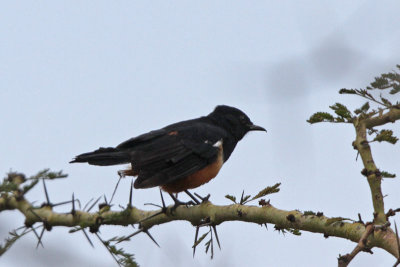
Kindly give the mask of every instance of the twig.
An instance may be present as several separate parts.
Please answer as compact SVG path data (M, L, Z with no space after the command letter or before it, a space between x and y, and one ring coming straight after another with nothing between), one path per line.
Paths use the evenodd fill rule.
M354 249L350 254L347 254L338 258L338 265L339 267L343 267L348 266L348 265L355 256L361 251L366 251L372 253L370 249L366 247L368 237L374 232L374 225L371 223L367 225L364 233L361 237L358 243Z

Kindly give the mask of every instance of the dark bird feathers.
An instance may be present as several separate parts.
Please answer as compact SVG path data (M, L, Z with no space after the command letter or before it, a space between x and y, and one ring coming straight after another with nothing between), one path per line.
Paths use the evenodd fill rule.
M132 170L122 171L127 175L138 176L134 184L135 188L147 188L157 186L164 186L191 180L191 185L180 184L179 189L167 189L171 192L188 189L208 181L215 176L223 164L214 164L221 156L221 162L228 160L237 143L249 130L265 130L264 128L254 125L246 115L238 109L227 106L217 106L214 111L207 116L172 124L161 129L149 132L130 139L113 148L100 148L95 151L78 155L71 163L80 162L86 162L92 165L104 166L131 163ZM192 176L200 171L202 176L214 176L210 177L198 177ZM208 165L218 169L206 172ZM194 179L204 179L204 181L194 181Z

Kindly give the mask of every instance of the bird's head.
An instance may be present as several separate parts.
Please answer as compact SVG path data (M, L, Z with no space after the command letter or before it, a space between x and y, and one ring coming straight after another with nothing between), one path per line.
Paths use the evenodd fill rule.
M237 140L241 140L249 131L267 131L263 127L255 125L252 122L246 114L240 110L236 108L224 105L220 105L215 108L213 112L207 116L212 119L213 122L222 127L232 134Z

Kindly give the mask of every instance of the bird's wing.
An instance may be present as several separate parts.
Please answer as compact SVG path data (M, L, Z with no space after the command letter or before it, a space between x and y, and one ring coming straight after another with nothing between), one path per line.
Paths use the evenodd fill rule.
M132 161L132 165L134 172L139 174L135 182L135 188L145 188L163 185L186 177L202 169L216 160L221 147L214 144L224 136L224 132L218 127L200 124L202 125L192 125L185 127L178 127L178 129L165 129L166 133L153 139L151 142L147 142L141 145L137 145L131 155Z
M163 136L167 134L167 131L164 129L160 129L158 130L150 131L150 132L137 136L127 140L120 144L115 148L120 149L127 149L135 147L137 145L139 145L144 144L157 138Z

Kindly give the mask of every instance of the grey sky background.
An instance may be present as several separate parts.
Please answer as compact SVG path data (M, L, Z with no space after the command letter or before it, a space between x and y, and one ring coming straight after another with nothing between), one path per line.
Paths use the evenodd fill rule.
M349 125L309 124L305 121L314 112L328 109L329 105L339 101L354 109L364 101L351 96L344 96L337 93L341 87L358 88L368 85L379 73L391 71L400 61L399 1L140 1L50 1L3 1L0 5L0 121L2 137L0 141L0 171L5 174L11 169L31 175L44 168L61 169L70 175L67 179L47 183L52 202L69 200L73 192L84 203L105 193L109 199L117 179L116 171L121 167L100 167L67 164L75 155L105 146L113 146L131 137L178 121L208 114L218 104L232 105L245 111L254 122L268 129L268 133L251 133L242 140L215 180L193 191L203 195L210 193L214 204L230 204L224 195L255 194L266 186L281 182L281 192L271 196L271 203L278 208L321 211L328 216L340 216L356 219L359 212L366 221L372 220L372 207L368 185L360 173L362 165L351 145L355 130ZM279 234L270 225L268 231L258 225L233 222L217 227L223 250L217 250L212 261L200 245L193 260L191 248L195 231L189 223L175 222L150 229L161 248L156 247L146 236L139 235L123 246L126 250L134 253L140 266L294 266L337 266L337 255L350 252L356 244L349 241L303 232L301 237ZM66 228L55 228L44 236L45 249L35 249L36 239L33 235L27 236L17 243L0 260L1 266L64 266L116 266L109 254L93 236L94 250L81 233L69 234ZM378 168L399 174L399 146L373 143L372 147ZM375 255L363 254L356 256L352 266L392 266L394 258L380 249L373 249ZM386 208L399 208L399 179L386 179L383 184ZM1 212L0 217L0 237L5 238L8 231L23 224L23 217L15 212ZM134 190L134 204L141 209L146 202L160 203L158 189ZM130 179L121 181L114 203L127 205ZM132 228L101 227L104 239L133 232ZM27 195L28 200L45 201L41 186ZM71 207L59 207L56 211L68 211ZM392 129L400 135L398 124Z

